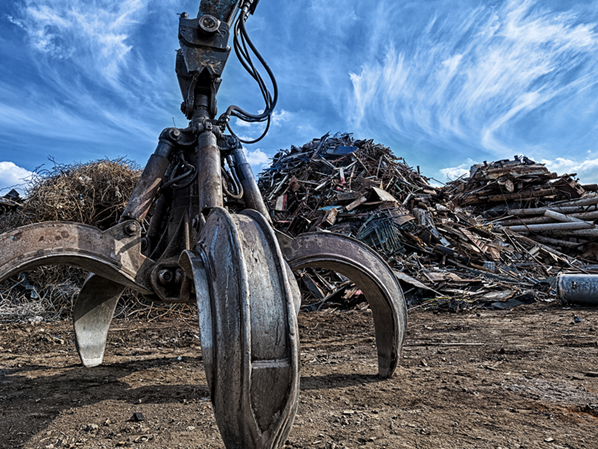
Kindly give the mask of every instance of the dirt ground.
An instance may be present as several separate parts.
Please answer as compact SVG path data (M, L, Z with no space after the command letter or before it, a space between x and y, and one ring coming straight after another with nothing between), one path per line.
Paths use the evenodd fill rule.
M412 311L401 367L391 380L377 378L372 318L368 311L301 313L299 318L301 338L301 387L299 411L285 448L352 448L357 447L426 448L598 448L598 310L534 304L505 311L480 310L458 314ZM115 321L112 326L104 365L89 370L81 367L74 348L71 323L0 325L0 448L223 448L208 396L196 323L189 318L157 322ZM130 421L134 413L142 413L144 421ZM574 315L582 319L581 323L574 323Z

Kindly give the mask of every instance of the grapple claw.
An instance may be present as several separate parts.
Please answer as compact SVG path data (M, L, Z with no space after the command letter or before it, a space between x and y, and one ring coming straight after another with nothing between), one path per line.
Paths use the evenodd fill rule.
M402 289L387 263L366 246L360 242L338 234L320 232L303 234L293 239L279 233L277 235L285 258L293 270L310 267L329 269L339 273L352 280L363 291L373 313L378 355L379 374L383 377L391 377L398 364L407 325L407 312Z
M68 265L85 269L145 294L151 294L152 290L146 284L147 274L154 263L142 255L140 248L141 243L139 226L133 220L119 224L105 231L85 224L66 222L46 222L20 227L0 235L0 282L22 271L44 265L59 264Z
M74 305L73 317L76 347L84 367L93 367L102 363L109 327L119 298L125 288L123 285L97 275L90 274L83 286Z
M226 448L272 449L281 447L288 435L296 412L299 387L298 358L298 336L295 306L297 299L291 286L295 279L288 277L288 270L273 232L262 215L249 211L240 215L232 215L221 208L214 208L200 232L200 242L195 250L183 253L180 264L188 275L193 277L198 302L201 344L205 368L216 418Z

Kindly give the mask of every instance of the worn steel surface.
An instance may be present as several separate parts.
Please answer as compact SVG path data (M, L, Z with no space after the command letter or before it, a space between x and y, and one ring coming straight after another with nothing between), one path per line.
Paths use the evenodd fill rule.
M392 271L381 258L360 242L341 235L329 233L308 233L292 239L278 233L279 239L284 256L293 270L309 267L325 268L338 272L350 279L363 291L373 313L377 345L379 374L384 377L391 377L398 364L407 325L407 312L402 290Z
M131 218L140 221L144 219L153 203L170 161L169 159L173 150L173 141L176 137L172 134L180 134L177 129L167 128L161 134L157 148L154 153L149 159L139 180L123 213L123 219Z
M213 16L223 21L230 23L234 16L235 11L241 0L202 0L200 4L199 11L199 16L209 15Z
M266 220L259 213L251 212L241 215L231 215L223 208L215 208L201 231L200 241L195 251L186 251L179 262L186 272L194 278L197 294L202 352L216 418L224 443L228 449L278 449L286 440L296 412L299 387L298 358L298 335L296 317L296 299L291 284L297 281L290 277L274 234Z
M560 273L557 277L557 294L560 300L564 302L569 303L587 306L598 306L598 275L581 273L573 274L568 274Z
M73 315L76 348L84 366L89 367L99 366L102 362L109 328L118 301L125 287L109 279L97 275L91 274L86 280L84 285L79 294L74 306Z
M147 275L154 262L141 255L141 229L136 221L126 221L103 232L94 227L77 223L59 222L47 222L21 227L0 235L0 282L24 270L44 265L63 264L82 268L124 285L144 294L149 294L153 292L147 284Z
M237 148L231 153L238 171L238 175L244 192L243 198L247 207L255 210L259 212L270 221L270 217L268 211L253 174L251 167L246 158L244 150L241 148Z
M199 172L198 179L200 200L199 198L200 212L202 212L206 209L223 206L222 174L221 173L221 156L217 141L216 135L211 131L206 130L199 136L198 141L197 164Z

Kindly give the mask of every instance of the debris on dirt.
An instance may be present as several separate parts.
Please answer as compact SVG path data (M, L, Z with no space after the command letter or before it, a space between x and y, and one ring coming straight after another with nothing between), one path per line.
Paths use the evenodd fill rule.
M122 159L112 160L104 159L84 164L67 165L54 163L53 168L46 170L38 170L31 180L26 191L26 199L22 201L16 191L11 191L6 197L15 204L13 208L0 215L0 233L25 225L47 221L76 221L106 229L116 224L139 177L140 172L137 166L131 162ZM0 284L0 321L35 321L39 319L51 320L63 316L70 315L72 305L87 275L83 270L71 267L54 265L41 267L19 275Z
M145 418L143 414L139 412L135 412L129 420L129 422L141 422L145 420Z
M443 187L432 186L427 178L385 147L370 140L355 140L351 134L325 135L302 146L280 151L274 156L271 166L260 174L259 185L276 228L292 236L311 231L337 232L359 240L373 249L389 263L402 283L410 306L437 307L455 311L475 307L509 308L535 301L552 301L557 297L553 279L560 272L598 272L598 265L587 265L598 260L598 230L594 223L598 216L598 185L581 185L572 174L559 175L526 157L474 165L468 178L456 180ZM307 268L298 274L303 292L310 299L304 309L367 308L364 295L351 282L335 273Z
M400 375L381 381L376 374L377 354L373 341L374 327L372 316L359 310L335 315L324 312L299 313L301 388L296 419L284 448L409 448L436 449L440 447L471 448L541 448L545 437L567 442L562 447L593 448L598 438L598 386L596 332L582 323L571 330L572 311L536 303L505 312L497 310L483 310L448 319L443 315L416 310L411 313L402 354ZM53 444L55 448L114 448L119 441L127 441L125 447L149 449L179 448L224 449L210 401L201 350L197 344L197 318L179 319L171 314L164 319L149 321L144 317L128 322L116 321L108 334L105 364L95 369L77 368L78 358L72 341L68 347L37 341L38 332L27 333L28 324L3 324L0 358L0 410L5 414L0 421L1 448L35 449ZM74 337L70 320L44 324L47 333ZM146 421L139 423L126 422L135 411L143 413ZM93 422L100 428L89 433L82 429ZM358 438L376 441L359 446ZM172 363L182 354L183 362Z

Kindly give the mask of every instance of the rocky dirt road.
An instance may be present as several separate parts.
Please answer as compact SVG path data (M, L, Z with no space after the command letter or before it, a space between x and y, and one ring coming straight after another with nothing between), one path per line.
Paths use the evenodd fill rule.
M485 311L457 314L416 311L410 314L410 325L401 366L394 378L387 380L377 378L372 317L366 312L299 314L302 350L301 389L298 415L285 448L338 448L375 447L400 448L598 448L598 315L598 311L536 304L505 311ZM70 323L0 325L0 448L223 448L209 400L202 364L197 327L193 320L172 320L156 322L114 321L103 366L91 369L81 368L74 348ZM134 413L142 413L144 421L130 421ZM583 321L575 324L573 316L579 316Z

